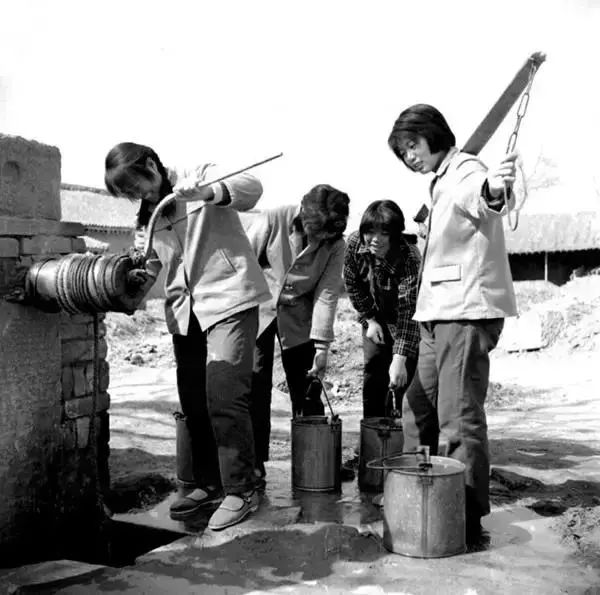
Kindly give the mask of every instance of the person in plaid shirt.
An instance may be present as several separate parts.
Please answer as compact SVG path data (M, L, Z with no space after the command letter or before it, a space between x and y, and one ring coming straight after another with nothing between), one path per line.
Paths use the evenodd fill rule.
M344 276L345 286L363 329L364 370L363 375L363 417L382 417L388 414L386 400L390 388L395 394L395 408L401 412L400 402L403 393L414 375L418 353L419 335L418 323L413 320L416 305L420 260L420 255L416 246L407 242L403 233L405 226L404 216L399 206L391 200L379 200L370 204L363 215L359 229L348 237L345 253Z

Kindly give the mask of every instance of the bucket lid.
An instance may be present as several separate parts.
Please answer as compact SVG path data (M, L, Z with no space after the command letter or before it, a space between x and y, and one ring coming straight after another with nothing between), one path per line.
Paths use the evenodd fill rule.
M293 425L325 425L329 424L333 425L340 424L341 420L336 415L334 420L330 417L326 416L298 416L291 419Z
M378 430L383 429L398 430L402 430L402 418L386 417L368 417L362 419L360 423L362 427Z
M465 465L461 462L451 458L434 456L430 457L430 464L423 464L421 459L415 455L391 455L382 459L381 462L383 470L404 474L413 475L419 475L446 476L465 473Z

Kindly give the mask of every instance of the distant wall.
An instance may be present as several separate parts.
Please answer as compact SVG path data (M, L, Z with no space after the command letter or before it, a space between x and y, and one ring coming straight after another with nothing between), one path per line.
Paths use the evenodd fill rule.
M575 269L582 267L589 269L600 266L600 248L595 250L587 250L563 252L554 252L548 253L547 266L548 281L560 285L566 283ZM514 281L545 280L545 254L540 252L528 254L510 254L509 259L512 275Z
M104 522L102 495L108 484L108 368L102 318L95 321L93 316L46 313L32 307L7 302L3 299L27 268L38 260L84 251L83 228L80 224L60 222L60 153L56 148L19 138L0 135L0 516L0 556L4 566L15 560L40 557L93 557L93 549L101 547Z

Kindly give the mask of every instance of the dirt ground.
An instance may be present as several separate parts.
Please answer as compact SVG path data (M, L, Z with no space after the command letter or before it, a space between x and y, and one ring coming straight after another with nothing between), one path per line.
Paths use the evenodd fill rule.
M540 515L553 518L552 528L575 555L593 568L600 568L600 400L597 393L600 383L600 275L577 279L560 288L544 282L516 283L520 311L536 310L544 314L544 335L548 344L544 349L509 353L499 346L492 355L491 381L487 402L492 464L491 493L493 507L512 505L525 506ZM153 368L153 374L172 374L173 360L170 335L166 332L161 302L153 301L132 317L116 314L107 315L111 385L118 384L118 393L111 407L111 419L117 420L111 427L111 474L114 491L113 508L116 512L151 506L175 486L174 424L167 426L157 418L173 411L176 400L174 387L170 388L163 401L147 403L132 384L129 390L127 378L145 368ZM360 345L360 329L347 299L342 299L338 310L336 333L326 384L332 405L347 427L358 428L361 415L361 385L362 353ZM274 421L271 445L271 461L290 460L289 433ZM343 435L344 458L351 458L358 439L355 431ZM274 385L286 391L281 366L276 364ZM162 425L159 431L150 430L153 420ZM288 423L285 413L277 412ZM148 429L141 427L147 421Z

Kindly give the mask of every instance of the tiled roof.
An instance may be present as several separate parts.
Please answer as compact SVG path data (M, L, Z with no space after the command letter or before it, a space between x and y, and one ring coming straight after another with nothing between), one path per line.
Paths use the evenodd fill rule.
M600 250L600 219L595 211L585 211L587 212L561 213L522 213L519 218L519 224L516 231L512 231L507 227L505 217L505 235L508 254L516 254L542 252L557 252L586 250L595 248Z
M60 192L61 198L62 220L83 223L88 229L101 228L115 230L130 231L134 226L136 213L138 209L138 205L130 200L111 196L103 190L85 187L62 184Z

